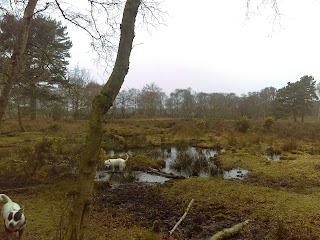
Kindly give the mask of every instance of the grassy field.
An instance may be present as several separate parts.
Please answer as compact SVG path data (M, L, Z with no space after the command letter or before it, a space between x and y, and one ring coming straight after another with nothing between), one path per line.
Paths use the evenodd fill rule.
M226 180L218 176L207 178L193 177L182 180L171 180L162 185L148 186L123 186L116 190L109 187L107 183L96 184L96 188L87 239L207 239L218 231L248 219L253 221L239 233L230 239L320 239L320 205L318 204L320 195L320 126L318 122L298 123L283 121L276 122L270 127L266 128L263 121L252 122L247 132L238 132L233 121L198 119L126 119L107 121L101 146L106 150L126 151L139 149L140 156L133 154L129 168L156 167L153 149L174 146L182 148L188 146L214 149L224 149L212 161L223 169L243 168L250 171L244 181ZM0 193L6 193L14 200L25 206L28 223L25 239L61 239L66 227L69 208L72 201L75 177L70 170L75 169L84 143L87 125L86 121L66 121L56 122L45 120L25 124L27 132L20 132L16 122L10 119L5 122L0 139ZM191 199L196 201L185 219L172 236L167 234L182 215ZM268 161L263 153L271 148L281 155L279 161ZM0 227L0 239L5 237L4 229ZM156 222L160 227L155 227Z

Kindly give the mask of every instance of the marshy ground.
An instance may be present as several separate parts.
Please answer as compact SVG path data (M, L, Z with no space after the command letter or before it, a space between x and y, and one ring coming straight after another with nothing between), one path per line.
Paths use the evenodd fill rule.
M144 184L128 180L114 188L107 182L96 182L93 205L87 239L207 239L215 233L248 219L253 220L240 233L230 239L320 239L320 140L320 127L318 123L275 122L269 129L265 129L262 122L254 122L247 133L236 132L233 121L207 120L203 121L191 120L176 120L160 119L158 120L116 120L107 122L102 147L107 151L126 152L132 149L133 153L128 164L128 171L140 170L144 171L150 168L164 168L154 149L166 148L174 146L182 150L190 146L207 149L225 149L211 161L221 169L226 170L240 168L248 170L248 174L243 180L224 179L218 175L207 177L192 177L167 181L163 184ZM27 132L21 133L14 121L6 122L0 140L0 192L6 193L14 200L25 206L28 223L25 239L61 239L66 228L68 212L73 196L75 181L74 173L85 136L86 122L77 121L52 122L43 120L27 126ZM169 232L182 215L191 199L196 200L187 216L171 237ZM264 153L271 147L280 155L280 161L268 160ZM4 239L4 228L0 226L0 239ZM103 168L102 161L99 168Z

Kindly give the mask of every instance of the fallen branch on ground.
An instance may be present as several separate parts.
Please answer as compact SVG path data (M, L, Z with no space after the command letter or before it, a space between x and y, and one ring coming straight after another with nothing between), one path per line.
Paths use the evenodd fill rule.
M172 174L173 173L166 173L160 170L152 168L148 168L147 173L154 174L160 176L169 178L174 179L185 179L185 177Z
M236 234L246 225L250 222L251 222L250 220L246 220L246 221L239 223L230 228L225 229L217 233L210 238L210 240L220 240L228 238Z
M194 201L194 199L192 199L189 204L185 212L178 222L177 222L170 232L170 235L172 235L172 234L180 224L186 216L192 205Z

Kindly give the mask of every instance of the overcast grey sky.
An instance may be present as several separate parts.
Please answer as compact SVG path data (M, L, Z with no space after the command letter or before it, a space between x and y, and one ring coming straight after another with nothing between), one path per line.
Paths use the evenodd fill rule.
M122 89L136 88L141 89L147 84L154 83L168 94L178 88L190 88L197 92L214 92L235 93L239 95L261 90L266 87L272 86L278 88L284 87L288 81L294 82L304 75L311 75L320 81L320 2L316 0L278 0L278 8L281 15L280 21L274 21L274 11L268 6L257 8L256 3L262 0L251 0L251 9L254 13L249 20L246 20L246 0L164 0L163 9L168 14L165 18L165 25L158 26L149 33L142 29L136 29L135 46L131 54L130 69ZM106 82L108 76L103 74L103 69L95 67L92 60L95 56L89 49L89 41L84 37L78 43L70 34L75 46L72 51L71 65L78 63L80 67L90 70L92 76L100 83Z

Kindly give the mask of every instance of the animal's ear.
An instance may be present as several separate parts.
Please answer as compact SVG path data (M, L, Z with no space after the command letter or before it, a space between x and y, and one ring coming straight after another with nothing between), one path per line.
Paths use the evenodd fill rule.
M18 212L22 214L23 212L24 214L25 207L23 205L19 210Z

